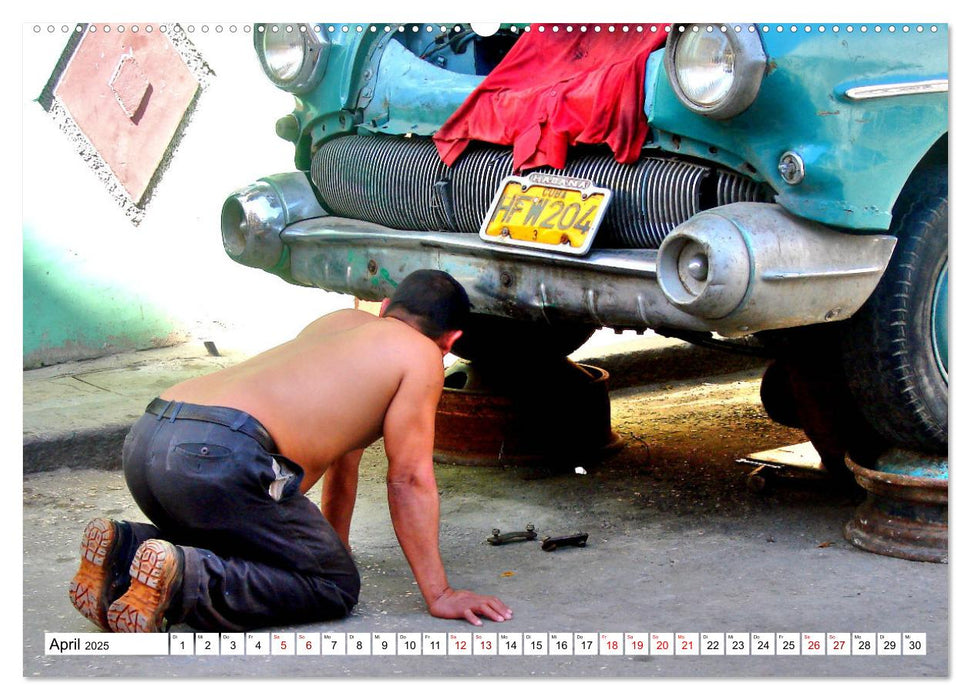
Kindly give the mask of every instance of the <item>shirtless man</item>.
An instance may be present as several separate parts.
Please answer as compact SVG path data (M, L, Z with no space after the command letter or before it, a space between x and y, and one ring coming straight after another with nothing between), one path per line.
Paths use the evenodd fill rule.
M92 520L82 536L80 569L69 587L72 602L83 615L106 631L159 632L164 620L206 630L233 631L343 617L355 606L361 585L348 542L362 450L382 435L388 461L387 484L390 513L395 532L431 615L482 624L479 615L497 622L511 619L511 610L497 598L450 588L438 548L439 500L432 462L435 414L444 379L442 359L459 336L469 310L468 296L454 278L436 271L420 271L407 277L382 305L380 317L356 310L337 311L313 322L294 339L235 366L176 385L154 400L126 439L123 454L124 475L134 499L153 524ZM303 494L323 477L320 510Z

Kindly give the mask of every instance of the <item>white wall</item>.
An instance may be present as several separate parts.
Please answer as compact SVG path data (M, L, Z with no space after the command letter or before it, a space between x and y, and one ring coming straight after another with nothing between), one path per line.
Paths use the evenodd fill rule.
M220 208L228 193L267 174L293 170L293 146L275 136L274 122L292 109L292 98L266 81L243 23L190 23L180 24L215 74L201 97L180 144L138 227L132 224L47 113L35 101L55 67L74 25L63 33L64 22L23 24L23 224L29 225L43 244L67 251L86 276L113 280L130 288L167 311L197 337L240 346L250 344L267 348L292 334L317 315L352 304L352 299L319 290L295 287L263 271L241 266L229 259L222 248L219 225Z

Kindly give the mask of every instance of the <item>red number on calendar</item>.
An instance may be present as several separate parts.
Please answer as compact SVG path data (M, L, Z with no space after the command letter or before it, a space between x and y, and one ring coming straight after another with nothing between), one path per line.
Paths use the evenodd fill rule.
M668 641L664 640L659 640L657 644L657 649L663 651L668 649L669 645Z
M681 647L683 651L692 650L693 648L693 642L690 640L682 640Z
M815 651L820 649L820 642L818 641L812 640L814 641L809 641L808 645L808 649L811 650Z

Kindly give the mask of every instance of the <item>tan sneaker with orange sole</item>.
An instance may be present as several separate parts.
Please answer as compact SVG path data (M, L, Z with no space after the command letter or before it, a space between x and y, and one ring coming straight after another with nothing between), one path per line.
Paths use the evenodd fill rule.
M106 614L109 606L129 585L128 572L130 561L118 561L124 548L122 524L105 518L95 518L88 523L82 536L80 549L81 561L80 566L69 587L69 596L74 607L86 618L103 630L110 631Z
M127 592L109 606L107 613L107 623L113 632L136 632L149 633L161 631L163 619L175 593L181 588L183 563L182 552L174 545L163 540L151 539L142 543L136 552L130 568L131 583Z

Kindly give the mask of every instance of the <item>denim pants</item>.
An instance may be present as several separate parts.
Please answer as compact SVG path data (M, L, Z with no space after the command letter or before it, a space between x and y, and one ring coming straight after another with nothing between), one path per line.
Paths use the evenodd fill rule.
M156 527L136 525L139 539L161 538L181 547L184 555L183 584L166 616L170 623L182 622L201 630L236 631L345 617L357 602L360 588L359 574L347 549L317 507L299 491L303 469L278 453L265 429L250 415L230 408L198 406L155 399L127 436L122 454L125 479L136 503Z

